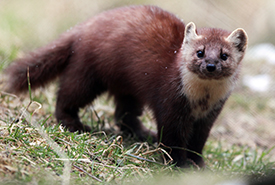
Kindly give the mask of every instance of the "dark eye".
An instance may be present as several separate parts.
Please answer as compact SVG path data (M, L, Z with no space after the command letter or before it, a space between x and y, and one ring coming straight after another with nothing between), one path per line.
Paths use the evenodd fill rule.
M198 51L197 52L197 57L199 58L203 58L204 56L204 51L200 50Z
M228 55L224 53L225 54L221 54L220 57L222 60L226 61L228 59Z

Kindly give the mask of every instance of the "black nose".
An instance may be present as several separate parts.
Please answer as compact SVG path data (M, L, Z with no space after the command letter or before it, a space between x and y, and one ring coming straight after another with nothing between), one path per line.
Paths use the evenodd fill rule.
M206 71L212 72L216 70L216 68L215 64L207 64L206 69L208 70Z

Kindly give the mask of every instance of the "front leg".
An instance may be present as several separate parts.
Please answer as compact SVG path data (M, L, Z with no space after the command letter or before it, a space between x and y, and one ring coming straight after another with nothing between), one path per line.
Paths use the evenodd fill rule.
M186 159L187 159L187 155L186 150L183 150L187 147L186 142L187 141L183 138L179 132L179 129L174 125L163 124L162 126L158 128L158 133L159 143L162 143L164 147L169 154L172 158L173 159L173 163L176 163L177 166L181 166L185 165ZM169 159L168 156L167 159Z
M204 167L205 165L204 161L202 157L202 151L205 144L209 135L211 129L215 121L221 110L224 103L224 100L223 102L214 108L206 117L196 120L193 125L193 132L188 142L187 147L189 151L187 153L187 158L192 160L194 162L200 167Z
M187 147L189 151L187 153L187 158L191 160L200 167L204 167L205 165L204 161L202 157L202 151L207 139L209 135L209 133L213 124L204 120L200 119L194 123L194 129L193 134L189 139Z
M158 132L158 136L159 142L163 144L165 149L169 153L172 158L174 163L178 166L182 167L186 166L187 158L187 143L189 138L192 134L193 124L194 118L190 114L190 109L184 98L182 102L174 102L174 104L171 100L169 105L163 107L158 105L159 111L155 115L157 120Z
M188 143L189 139L193 132L193 117L181 116L180 115L179 119L169 120L171 121L164 122L162 127L158 128L158 135L160 140L159 140L163 145L169 147L165 150L169 153L173 160L173 163L180 167L186 167L187 165L188 151Z

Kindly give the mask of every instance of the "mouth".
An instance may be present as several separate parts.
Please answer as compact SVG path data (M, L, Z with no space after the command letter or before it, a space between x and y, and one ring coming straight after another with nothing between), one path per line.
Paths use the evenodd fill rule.
M200 68L200 69L197 74L198 74L198 77L202 79L206 79L211 80L211 79L216 80L224 78L222 71L222 70L217 69L213 70L214 66L212 69L212 66L210 70L206 68Z
M224 68L220 65L214 64L199 64L201 65L192 66L188 66L189 71L190 71L197 75L199 77L197 78L208 80L221 80L227 78L232 75L232 71L228 70L226 69L228 68Z

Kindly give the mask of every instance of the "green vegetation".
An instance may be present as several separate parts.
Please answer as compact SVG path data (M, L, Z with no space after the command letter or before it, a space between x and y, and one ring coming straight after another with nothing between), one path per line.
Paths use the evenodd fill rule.
M0 97L2 108L0 123L0 155L1 159L0 168L0 177L6 182L21 182L27 183L36 182L43 184L60 184L65 181L84 184L104 184L108 183L115 184L136 184L136 182L146 181L149 184L158 183L156 182L160 175L169 177L174 176L173 181L187 177L191 174L200 176L207 172L208 176L215 177L213 182L229 179L244 178L249 177L255 179L260 179L266 176L274 175L274 162L270 161L269 157L269 153L273 148L260 152L247 147L234 145L227 149L224 148L222 143L211 139L208 141L204 151L204 155L207 165L206 169L201 169L194 167L190 169L179 169L171 165L162 163L163 156L167 154L155 144L141 143L113 132L106 134L106 132L97 129L103 124L101 120L96 120L92 114L90 118L94 120L94 133L71 133L65 130L61 126L52 124L55 119L48 113L42 114L39 112L40 104L32 101L32 106L22 106L22 102L18 98L8 94L2 93ZM35 110L29 114L30 109ZM61 174L67 174L65 177Z

